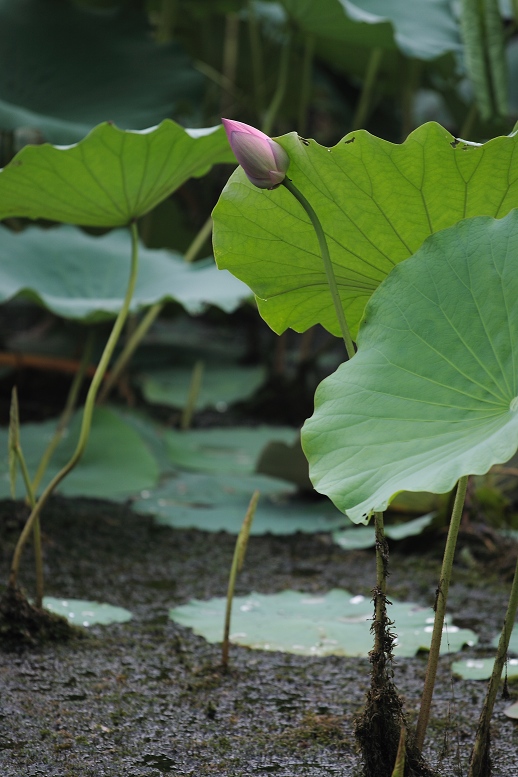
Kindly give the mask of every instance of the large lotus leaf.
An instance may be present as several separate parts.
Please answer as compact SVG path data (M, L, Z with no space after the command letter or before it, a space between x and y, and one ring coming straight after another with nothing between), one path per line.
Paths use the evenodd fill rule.
M38 0L0 0L0 129L7 130L28 127L38 129L51 143L73 143L81 139L99 122L110 120L125 128L142 129L169 117L188 117L197 113L204 81L177 43L157 45L150 36L144 14L126 9L105 14L91 13L74 7L69 3L42 2Z
M124 423L116 413L106 408L100 408L95 411L88 445L82 458L76 467L58 487L58 492L68 496L84 496L103 498L124 498L142 489L155 487L159 473L157 464L149 449L136 431ZM41 457L52 437L56 424L54 420L40 423L21 424L20 434L22 447L30 475L34 476ZM80 424L80 414L76 414L67 434L55 452L39 491L44 487L69 459L77 442ZM0 456L0 498L8 498L10 494L7 456ZM19 499L25 496L25 491L20 473L18 475L16 494ZM7 451L7 431L0 430L0 450Z
M401 146L392 144L363 131L353 132L330 149L309 140L309 146L293 132L278 139L290 157L289 177L311 203L322 223L327 238L341 297L349 324L355 335L366 303L373 291L396 264L412 255L429 235L452 225L463 218L481 215L501 217L518 205L518 137L499 137L479 147L456 143L452 136L436 123L429 123L415 130ZM215 209L214 247L217 263L243 280L256 294L261 315L278 334L289 327L301 332L318 322L335 334L339 332L316 237L307 216L293 196L282 186L273 191L261 190L250 184L240 168L231 177Z
M92 322L116 316L120 309L128 279L131 251L130 235L126 230L116 230L102 237L92 237L72 227L64 226L46 231L32 227L18 234L0 226L0 303L19 296L35 301L62 317ZM219 271L211 259L204 262L186 263L180 255L164 250L150 250L141 245L139 253L139 274L130 309L134 312L160 301L178 301L190 314L199 314L211 303L228 312L235 310L250 294L250 289L229 273Z
M284 591L271 595L253 593L245 597L234 597L230 640L234 643L254 648L317 656L335 655L367 657L372 649L372 601L361 595L354 596L346 590L334 589L325 594L316 595L292 591ZM412 657L420 650L429 648L433 626L433 611L414 604L394 601L388 612L397 624L396 656ZM191 628L210 642L218 642L222 640L226 599L216 598L208 601L195 600L171 610L168 616L176 622ZM456 652L466 643L473 645L478 640L474 632L451 625L451 617L447 616L445 628L449 640L442 640L441 653Z
M339 42L345 48L351 46L391 50L398 49L408 57L423 60L431 60L449 52L459 52L461 48L459 29L449 0L416 0L412 3L402 0L354 0L319 0L318 4L312 0L282 0L282 4L299 25L307 32L318 37Z
M237 535L241 529L251 496L256 489L261 493L251 529L251 535L262 535L269 533L280 535L289 535L298 532L311 533L332 531L342 527L346 519L329 501L315 502L293 498L294 485L265 475L229 474L209 474L178 472L157 487L141 492L141 498L132 504L135 512L152 515L159 524L175 528L194 528L211 532L225 531Z
M274 439L292 444L299 435L298 430L286 427L260 426L251 428L217 428L182 431L169 430L163 436L171 463L180 468L211 473L254 474L262 449Z
M518 448L518 210L499 221L484 217L466 220L430 238L412 258L395 268L369 301L358 341L358 353L319 386L315 396L315 413L304 425L302 443L310 463L310 475L317 490L326 494L355 522L365 521L373 511L384 511L394 494L401 490L443 493L451 490L462 475L486 473L493 464L507 461Z
M49 144L24 147L0 173L0 219L17 216L93 226L112 227L125 225L149 211L191 177L204 175L213 164L233 160L222 125L205 129L185 129L172 121L165 120L157 127L139 131L122 130L110 123L99 124L79 143L69 146L53 146Z

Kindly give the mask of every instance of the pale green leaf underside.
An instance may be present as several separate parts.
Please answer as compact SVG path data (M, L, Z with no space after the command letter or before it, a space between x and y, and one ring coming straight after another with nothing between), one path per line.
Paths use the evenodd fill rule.
M393 495L401 490L441 493L451 490L461 475L486 473L493 464L507 461L518 448L517 370L518 366L518 210L501 219L479 218L466 220L428 240L415 256L395 269L374 295L368 305L358 341L358 353L318 387L315 399L315 412L303 429L302 443L310 463L310 475L317 490L328 495L354 522L365 521L372 512L385 510Z
M362 595L354 596L346 590L334 589L324 594L315 595L288 590L269 595L254 593L244 597L234 597L230 638L231 642L257 649L282 651L302 655L322 656L333 655L367 657L372 648L372 601ZM396 656L412 657L421 649L429 649L433 619L433 611L413 604L393 601L389 614L398 624L398 634L395 649ZM191 628L210 642L218 642L222 640L226 599L215 598L208 601L195 600L171 610L168 616L176 622ZM442 641L441 653L456 652L466 643L475 644L478 637L470 630L457 628L451 624L451 616L447 616L445 628L449 638Z
M311 0L282 0L282 4L305 31L322 38L339 41L344 47L349 45L388 50L397 48L407 56L428 61L451 51L459 51L461 47L458 28L450 3L446 0L415 0L410 4L405 0L357 0L353 3L346 0L320 0L317 4Z
M0 304L18 296L33 300L62 317L90 322L114 318L119 312L128 280L131 252L131 242L128 230L115 230L101 237L92 237L73 227L64 226L47 230L31 227L18 234L0 227ZM130 309L136 312L158 302L177 301L191 314L199 314L212 304L230 313L251 295L249 289L229 273L219 271L211 258L204 262L188 263L179 255L166 250L153 250L140 245L138 278Z
M484 215L501 218L518 205L518 137L500 137L478 147L455 144L452 136L436 123L429 123L414 131L401 146L392 144L362 131L353 132L329 150L311 140L307 146L294 132L277 139L290 156L289 176L314 207L326 233L341 297L351 330L356 334L367 300L394 266L414 253L429 235L452 225L463 218ZM240 168L231 177L214 211L214 247L218 267L229 269L255 292L261 314L278 334L289 327L302 332L318 322L335 334L339 333L316 237L302 207L283 186L273 191L260 190L249 183Z
M158 127L138 132L122 130L109 123L98 124L81 142L71 146L53 146L48 144L24 147L0 173L0 219L15 217L39 218L91 226L122 226L149 211L191 177L205 174L214 163L234 161L222 126L203 130L186 130L170 120L165 120Z

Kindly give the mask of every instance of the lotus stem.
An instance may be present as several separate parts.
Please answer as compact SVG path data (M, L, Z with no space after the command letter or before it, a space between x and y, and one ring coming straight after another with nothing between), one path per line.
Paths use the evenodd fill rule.
M456 545L464 504L468 481L468 476L464 476L459 479L443 557L440 579L436 594L434 624L425 680L416 730L415 743L418 750L422 750L429 719L443 630L449 588Z
M8 584L10 588L16 588L22 551L35 524L38 519L43 508L57 486L76 465L80 459L86 447L90 432L95 402L100 385L109 363L127 317L136 282L138 267L138 232L136 223L132 222L131 227L132 244L131 259L131 266L128 284L123 303L115 322L91 383L85 402L79 438L76 448L69 461L56 475L46 487L36 503L21 533L13 556Z
M282 185L292 193L304 209L309 217L315 231L318 241L329 287L342 336L349 359L354 355L355 349L345 315L339 293L335 275L324 231L316 213L310 203L290 179L285 177Z
M240 531L237 539L228 583L224 629L222 648L222 667L227 670L229 657L229 640L233 599L236 579L238 574L241 570L243 565L252 524L260 494L259 490L255 490L252 496Z
M517 561L511 591L506 614L498 645L495 662L478 724L476 737L469 768L469 777L486 777L490 772L490 722L507 655L510 639L518 608L518 559Z

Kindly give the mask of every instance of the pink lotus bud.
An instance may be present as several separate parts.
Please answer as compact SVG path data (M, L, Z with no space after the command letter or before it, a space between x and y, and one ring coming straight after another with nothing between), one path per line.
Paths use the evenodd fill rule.
M290 162L288 155L281 146L262 132L242 122L226 119L222 119L231 148L251 183L260 188L271 190L277 188L283 181Z

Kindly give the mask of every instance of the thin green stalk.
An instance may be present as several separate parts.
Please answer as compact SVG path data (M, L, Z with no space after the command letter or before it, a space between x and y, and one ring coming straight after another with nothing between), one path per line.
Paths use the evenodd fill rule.
M48 445L41 458L35 475L32 481L32 489L36 493L53 455L61 440L65 430L69 423L72 415L76 406L78 395L88 366L91 358L95 335L93 329L88 336L79 367L74 377L69 391L64 409L60 418L53 436Z
M25 486L29 507L34 508L35 500L34 493L21 444L20 437L19 407L17 389L13 386L11 400L9 426L8 449L10 482L12 499L16 499L16 477L18 464L20 467ZM41 536L39 520L33 526L33 535L35 559L36 587L36 605L41 608L44 587Z
M138 347L154 322L164 308L165 303L159 302L149 308L137 327L128 339L114 364L109 376L104 382L98 396L97 405L104 403ZM185 262L192 262L196 258L212 231L212 218L210 216L193 239L184 256Z
M467 113L461 128L459 135L462 139L466 139L472 134L473 128L478 117L478 105L475 100L471 105Z
M225 34L223 52L223 76L226 82L234 86L236 81L237 67L239 44L239 30L240 20L237 13L230 13L226 14ZM223 116L228 116L231 111L231 101L229 101L229 89L223 91L222 96L221 111Z
M304 209L309 217L316 233L324 265L328 283L340 328L349 359L354 355L355 351L349 328L347 324L341 301L325 235L319 219L314 210L308 201L291 180L286 177L282 183L295 197Z
M291 36L288 34L281 51L276 88L270 104L267 110L263 123L262 130L265 134L270 135L276 118L284 97L286 89L288 72L291 50Z
M186 404L182 413L180 423L180 427L182 430L186 430L190 427L196 404L200 391L203 377L204 367L203 361L197 361L194 366L190 385Z
M383 50L380 48L374 48L371 52L365 74L361 93L352 122L351 130L355 130L363 127L371 109L372 105L372 99L374 94L376 79L383 56Z
M184 260L190 264L198 255L201 249L212 233L213 222L210 215L194 238L184 255Z
M254 86L255 106L259 120L262 116L264 107L264 67L261 40L260 32L253 1L247 0L247 12L250 46L252 70Z
M311 34L307 34L305 40L304 52L300 90L300 98L298 118L298 133L302 136L306 135L308 124L308 111L311 94L311 87L313 63L315 46L315 37Z
M35 563L36 590L35 605L41 609L43 600L44 590L43 561L42 555L41 532L40 519L39 518L34 522L33 529L33 536ZM35 495L21 446L18 445L16 451L27 495L27 499L31 510L35 508Z
M518 608L518 560L517 562L506 614L498 645L493 671L489 681L487 691L478 725L474 748L471 757L469 772L469 777L484 777L490 773L490 728L491 718L507 655L510 639Z
M232 606L236 579L243 566L245 556L252 523L255 513L260 494L257 489L252 495L241 529L237 539L230 573L227 594L223 641L222 646L222 665L225 670L228 666L229 652L229 642Z
M429 718L437 669L451 575L458 533L462 516L468 480L468 476L464 476L459 479L444 553L439 583L436 595L434 624L425 680L416 730L415 744L419 751L422 750Z
M105 402L113 388L119 379L121 374L126 367L137 348L153 323L160 313L164 306L164 303L158 302L149 308L139 324L128 339L123 349L119 355L113 367L110 371L109 377L105 380L98 396L97 405L101 405Z
M88 441L96 397L103 378L127 317L136 282L138 267L138 232L136 224L132 222L131 227L132 244L131 259L131 266L128 285L122 306L117 317L93 378L86 398L79 438L76 448L69 461L56 475L46 487L36 503L20 535L12 560L9 581L9 588L16 588L22 551L27 541L31 531L48 499L59 484L76 465L82 456Z

